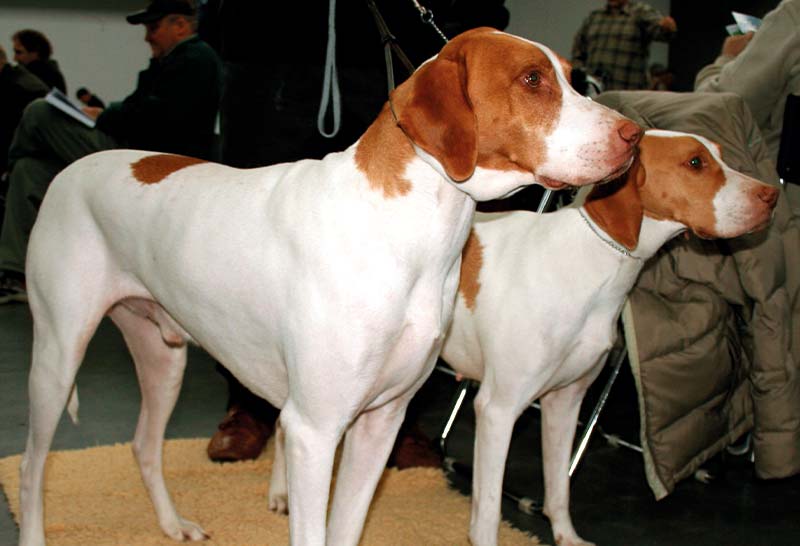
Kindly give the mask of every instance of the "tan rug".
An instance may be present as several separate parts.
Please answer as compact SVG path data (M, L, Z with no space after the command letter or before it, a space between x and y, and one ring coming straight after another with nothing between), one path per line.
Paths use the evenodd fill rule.
M52 452L48 458L46 488L46 534L49 546L130 545L175 545L159 529L152 507L142 484L128 443L73 451ZM212 538L203 544L226 545L288 545L288 518L271 513L267 507L267 493L272 457L271 445L258 461L219 465L209 461L205 455L206 439L168 440L165 450L165 476L174 501L183 516L200 524ZM468 545L469 499L450 488L443 473L436 469L413 468L401 471L386 470L372 505L362 539L362 544L371 546ZM18 521L19 455L0 459L0 481L14 515ZM538 545L540 541L503 523L499 542L504 545Z

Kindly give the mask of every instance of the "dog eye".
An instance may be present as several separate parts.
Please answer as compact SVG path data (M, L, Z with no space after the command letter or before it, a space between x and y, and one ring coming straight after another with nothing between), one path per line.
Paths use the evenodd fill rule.
M541 81L540 73L534 70L525 76L524 80L527 85L533 88L538 87Z
M703 166L703 160L698 156L693 156L688 162L689 167L693 169L698 170L702 168Z

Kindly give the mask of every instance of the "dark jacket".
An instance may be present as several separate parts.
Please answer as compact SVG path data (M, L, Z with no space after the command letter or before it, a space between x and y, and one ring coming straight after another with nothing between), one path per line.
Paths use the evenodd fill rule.
M24 66L27 70L35 75L48 86L48 89L53 87L57 88L66 94L66 85L64 77L60 70L56 61L52 59L46 60L39 60L37 59Z
M214 127L219 104L221 85L221 63L215 51L196 36L179 43L165 58L151 59L149 67L139 73L137 86L134 92L121 102L112 102L97 119L97 127L116 139L120 146L138 149L174 153L203 158L210 158L214 137Z
M8 150L15 130L26 106L32 101L47 94L49 87L37 77L31 73L23 66L16 66L6 63L0 70L0 115L0 175L7 169Z

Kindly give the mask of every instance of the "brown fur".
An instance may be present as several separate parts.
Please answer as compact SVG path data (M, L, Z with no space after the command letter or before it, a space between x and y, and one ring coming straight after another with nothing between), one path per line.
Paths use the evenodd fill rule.
M468 32L481 36L482 41L463 39L445 46L437 57L419 68L412 83L402 85L391 95L400 125L413 143L439 161L450 178L456 181L463 181L471 177L476 166L507 171L536 172L536 167L544 161L546 150L543 140L557 122L560 114L562 96L553 65L544 53L509 35L494 34L494 29L480 28ZM534 88L525 84L525 76L533 71L540 74L540 85ZM502 51L503 64L497 64L495 55L487 56L486 38L492 40L491 52ZM492 75L467 79L467 72L474 74Z
M206 162L205 160L174 154L157 154L146 156L131 164L131 170L134 178L143 184L152 184L159 183L171 174L186 167L197 164Z
M475 301L480 289L479 275L483 264L483 247L473 228L470 233L462 253L462 257L459 288L467 308L473 310L475 306Z
M585 209L594 222L616 241L631 251L637 247L644 212L638 188L643 185L646 178L645 169L638 158L627 172L613 181L600 185L594 186L586 199Z
M645 183L640 191L642 199L645 204L645 214L656 219L665 219L678 221L688 226L699 235L712 238L716 234L706 231L709 227L715 225L715 213L711 207L695 207L692 203L703 202L712 203L714 197L726 182L725 175L721 167L702 144L690 137L671 138L669 156L677 159L671 162L663 160L664 153L645 136L640 145L641 161L648 165L648 178L655 180L670 180L674 182L667 186L661 183L658 187ZM688 166L688 161L695 156L700 157L706 165L701 171L696 171ZM696 178L701 176L705 183L697 183ZM705 225L707 229L698 229Z
M387 104L378 118L363 135L356 148L355 161L358 168L365 174L372 189L382 191L385 198L392 198L406 195L413 188L410 181L402 177L403 167L416 156L407 138L399 128L393 126L394 122Z

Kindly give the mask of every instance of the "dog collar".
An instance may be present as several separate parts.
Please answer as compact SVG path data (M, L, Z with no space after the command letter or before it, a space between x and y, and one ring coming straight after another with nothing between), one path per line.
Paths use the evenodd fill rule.
M579 206L578 212L586 224L590 229L599 239L619 253L629 258L637 260L641 260L641 258L635 256L627 249L612 239L607 238L603 236L596 225L586 215L583 208Z

